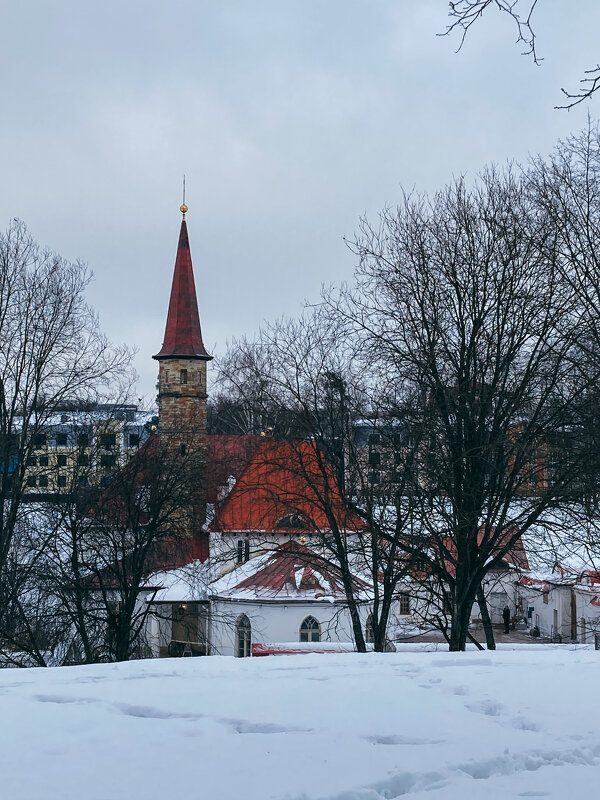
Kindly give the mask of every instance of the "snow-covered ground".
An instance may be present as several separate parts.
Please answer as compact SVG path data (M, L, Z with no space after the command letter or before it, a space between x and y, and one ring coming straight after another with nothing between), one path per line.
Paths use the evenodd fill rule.
M539 797L576 800L596 794L600 776L600 653L581 647L535 645L485 652L450 653L406 650L391 654L298 655L247 659L211 658L146 661L84 667L0 671L0 797L27 800L160 800L167 798L205 798L209 800L303 800L321 798L340 800L379 800L400 797L452 800Z

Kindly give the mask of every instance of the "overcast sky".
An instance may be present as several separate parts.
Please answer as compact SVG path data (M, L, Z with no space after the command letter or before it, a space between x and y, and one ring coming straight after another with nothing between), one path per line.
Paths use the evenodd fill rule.
M111 339L138 347L139 394L147 406L154 401L157 364L150 357L161 348L180 219L182 174L187 174L188 222L204 339L208 349L218 356L232 337L254 333L263 320L299 312L304 300L317 298L321 284L351 279L355 260L342 241L356 230L358 218L399 200L401 187L434 190L461 173L471 177L490 161L523 160L533 153L547 153L558 139L583 128L588 111L598 117L600 98L568 112L554 110L562 86L575 87L584 69L597 64L600 5L597 0L540 0L536 18L541 67L521 56L510 23L491 12L456 55L457 40L436 36L446 25L447 0L187 0L89 3L82 0L34 0L4 5L0 35L0 62L3 86L0 108L0 224L4 229L13 216L24 220L37 240L69 258L88 261L96 276L88 295Z

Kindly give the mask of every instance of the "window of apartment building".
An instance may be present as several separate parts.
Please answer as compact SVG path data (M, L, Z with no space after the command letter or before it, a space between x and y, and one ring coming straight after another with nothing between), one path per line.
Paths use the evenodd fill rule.
M67 434L65 433L57 433L55 436L55 442L57 447L60 446L66 446L67 444Z
M67 483L67 479L66 475L58 475L57 483L60 488L66 487Z
M183 384L187 384L188 382L188 373L187 369L181 369L180 372L180 383Z
M36 477L33 475L31 475L27 477L27 481L26 482L28 487L35 487L36 485Z
M428 569L428 564L427 560L418 556L414 558L413 563L414 570L418 572L424 572Z
M380 484L381 480L380 472L378 471L371 471L368 476L369 483L373 485L375 485Z
M40 456L39 459L39 466L43 466L44 467L48 466L49 462L48 456Z
M37 458L34 456L29 456L26 460L26 466L30 467L33 466L37 466Z
M374 467L379 467L381 462L381 454L378 452L369 452L369 466Z
M77 460L77 464L81 466L85 466L89 465L90 461L89 455L84 453L80 453L78 456Z
M129 447L135 447L139 446L140 442L140 435L136 433L130 433L129 436Z
M38 478L38 486L44 488L48 487L48 480L47 476L43 475Z
M410 595L407 593L400 593L398 598L399 602L399 614L403 615L407 615L411 613L410 606Z
M56 458L57 466L59 467L63 467L67 465L67 456L63 454L58 454Z
M100 460L101 466L106 469L114 467L116 462L116 457L113 455L102 454Z
M100 443L102 448L107 449L111 449L116 446L116 433L106 433L100 435Z
M78 435L78 446L81 447L88 447L89 445L89 434L87 433L82 433Z
M381 441L381 437L380 434L376 433L371 433L368 437L368 444L371 445L379 445Z
M85 487L88 486L88 478L85 476L81 476L78 478L78 482L79 486Z
M250 543L248 538L243 540L237 540L237 563L239 564L244 563L248 561L250 557Z
M47 435L44 433L40 433L35 436L35 447L38 449L45 447L47 443Z

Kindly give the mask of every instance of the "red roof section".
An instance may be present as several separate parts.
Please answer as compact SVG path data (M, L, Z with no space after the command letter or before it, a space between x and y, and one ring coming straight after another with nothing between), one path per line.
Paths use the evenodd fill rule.
M248 464L237 480L235 485L215 515L210 529L223 532L238 531L297 532L327 530L332 528L331 521L325 512L326 507L331 509L337 526L342 530L364 530L365 526L362 520L344 505L334 473L316 443L308 441L285 442L263 438ZM298 515L304 520L304 525L282 526L282 517Z
M160 352L152 357L158 360L175 357L195 358L209 361L212 357L206 352L202 339L191 256L186 221L182 220L172 285L164 340Z
M220 498L220 492L227 486L229 477L238 478L258 448L263 440L259 435L252 435L212 434L207 436L206 498L208 503L216 503Z
M265 566L233 586L229 591L246 589L271 591L274 595L285 589L291 592L313 591L315 599L333 594L344 594L342 575L338 566L296 541L286 541L270 555L269 560ZM355 591L367 590L370 586L359 577L352 577Z

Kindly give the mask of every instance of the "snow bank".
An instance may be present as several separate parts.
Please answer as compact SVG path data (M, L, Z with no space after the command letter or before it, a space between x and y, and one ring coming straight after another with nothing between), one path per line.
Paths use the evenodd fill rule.
M0 671L0 770L3 797L24 800L162 800L169 797L200 797L214 800L380 800L394 798L504 800L523 797L578 798L590 796L600 777L600 694L597 690L600 653L583 647L531 645L489 652L470 651L462 654L421 650L384 654L326 654L244 659L221 658L160 660L84 667Z

